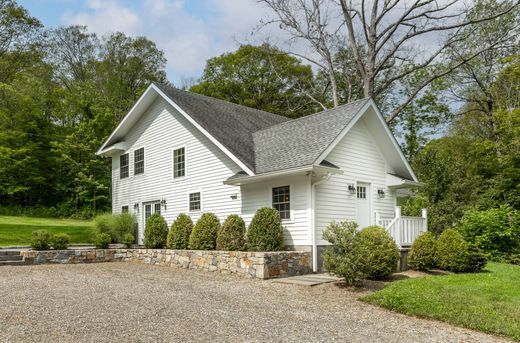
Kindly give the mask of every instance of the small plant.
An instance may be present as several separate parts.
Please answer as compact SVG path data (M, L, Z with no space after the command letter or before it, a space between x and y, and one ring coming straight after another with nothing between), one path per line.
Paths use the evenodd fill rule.
M478 247L472 246L467 242L464 239L460 232L454 229L446 229L440 236L437 243L436 258L439 268L457 273L460 272L473 272L480 271L485 265L486 259Z
M167 248L172 249L188 249L190 236L193 228L193 222L189 216L181 212L173 223L167 237Z
M49 250L51 241L51 236L49 232L45 230L38 230L32 232L31 247L35 250Z
M189 243L191 249L202 250L214 250L216 245L217 234L220 228L220 222L216 215L212 213L204 213L199 219L195 225L192 231L190 236Z
M109 234L105 233L98 233L95 238L95 245L96 249L108 249L111 242L111 238Z
M411 269L420 270L428 270L436 267L436 249L437 241L435 236L432 232L428 231L423 233L417 237L412 245L409 255L408 259L408 263Z
M168 227L166 221L160 214L156 213L149 217L146 223L144 242L145 247L151 249L159 249L165 247L168 233Z
M275 208L266 208L268 207L257 210L249 226L247 233L247 246L249 251L279 251L284 249L284 235L279 212Z
M236 251L243 250L245 245L245 239L244 237L246 229L244 220L239 216L234 214L230 214L226 219L218 232L217 237L217 250L223 250Z
M53 235L51 239L51 243L54 249L57 250L65 250L68 248L70 240L70 236L64 233L58 233Z
M129 213L120 213L122 214L117 214L113 216L113 228L111 234L113 241L119 243L124 243L123 239L126 234L131 234L133 235L136 222L135 216Z
M94 225L96 229L97 233L104 233L109 235L112 237L114 229L115 223L114 217L112 214L106 213L108 214L103 214L99 215L94 218Z
M122 242L126 248L131 248L133 245L135 241L135 239L134 235L130 233L126 233L123 237Z
M354 252L358 255L357 258L362 259L364 263L363 269L367 278L372 279L378 279L387 277L396 271L399 258L399 252L394 240L384 228L377 226L370 226L359 231L355 238Z

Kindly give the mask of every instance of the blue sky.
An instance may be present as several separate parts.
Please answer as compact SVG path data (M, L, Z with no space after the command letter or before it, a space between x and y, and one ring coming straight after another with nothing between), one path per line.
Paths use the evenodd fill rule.
M272 36L273 32L257 33L255 29L260 19L268 16L269 12L254 0L84 0L19 0L19 4L26 8L47 27L76 24L87 25L91 31L103 36L108 32L121 31L131 36L143 35L154 41L165 54L168 61L167 70L169 79L179 86L184 79L196 78L201 75L206 60L222 53L235 50L240 43L261 43L267 35Z

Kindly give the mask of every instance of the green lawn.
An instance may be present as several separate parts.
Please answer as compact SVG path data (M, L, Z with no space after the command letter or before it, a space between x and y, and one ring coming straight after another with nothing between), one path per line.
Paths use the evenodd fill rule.
M0 246L14 246L29 245L32 232L36 230L48 230L51 234L58 233L67 233L71 238L71 244L84 243L91 243L93 239L94 226L92 221L86 221L66 219L40 218L26 217L0 216Z
M490 333L508 336L516 340L520 340L520 266L507 264L489 263L484 273L471 274L453 274L441 276L431 276L394 282L388 285L382 290L360 299L404 314L444 321L457 325Z

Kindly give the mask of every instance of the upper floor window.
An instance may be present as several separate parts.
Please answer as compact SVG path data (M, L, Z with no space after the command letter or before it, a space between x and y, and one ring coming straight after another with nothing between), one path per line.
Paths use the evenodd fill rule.
M120 180L129 176L129 157L128 153L120 156Z
M140 149L134 151L134 175L140 174L144 173L144 148L140 148Z
M190 193L189 196L189 210L190 212L199 211L201 210L201 194L200 192L196 192L194 193Z
M286 220L290 219L290 186L283 186L281 187L276 187L272 189L272 204L273 208L277 209L280 214L281 220Z
M173 177L176 178L184 177L185 175L185 148L183 147L181 148L175 149L173 152Z

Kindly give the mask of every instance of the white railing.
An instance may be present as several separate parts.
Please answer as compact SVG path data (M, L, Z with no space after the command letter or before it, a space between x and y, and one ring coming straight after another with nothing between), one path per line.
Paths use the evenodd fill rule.
M395 218L379 218L379 214L376 214L376 221L378 225L386 228L395 241L399 248L407 247L411 246L417 236L426 231L427 231L427 210L423 208L421 217L401 216L401 208L396 206L395 214Z

